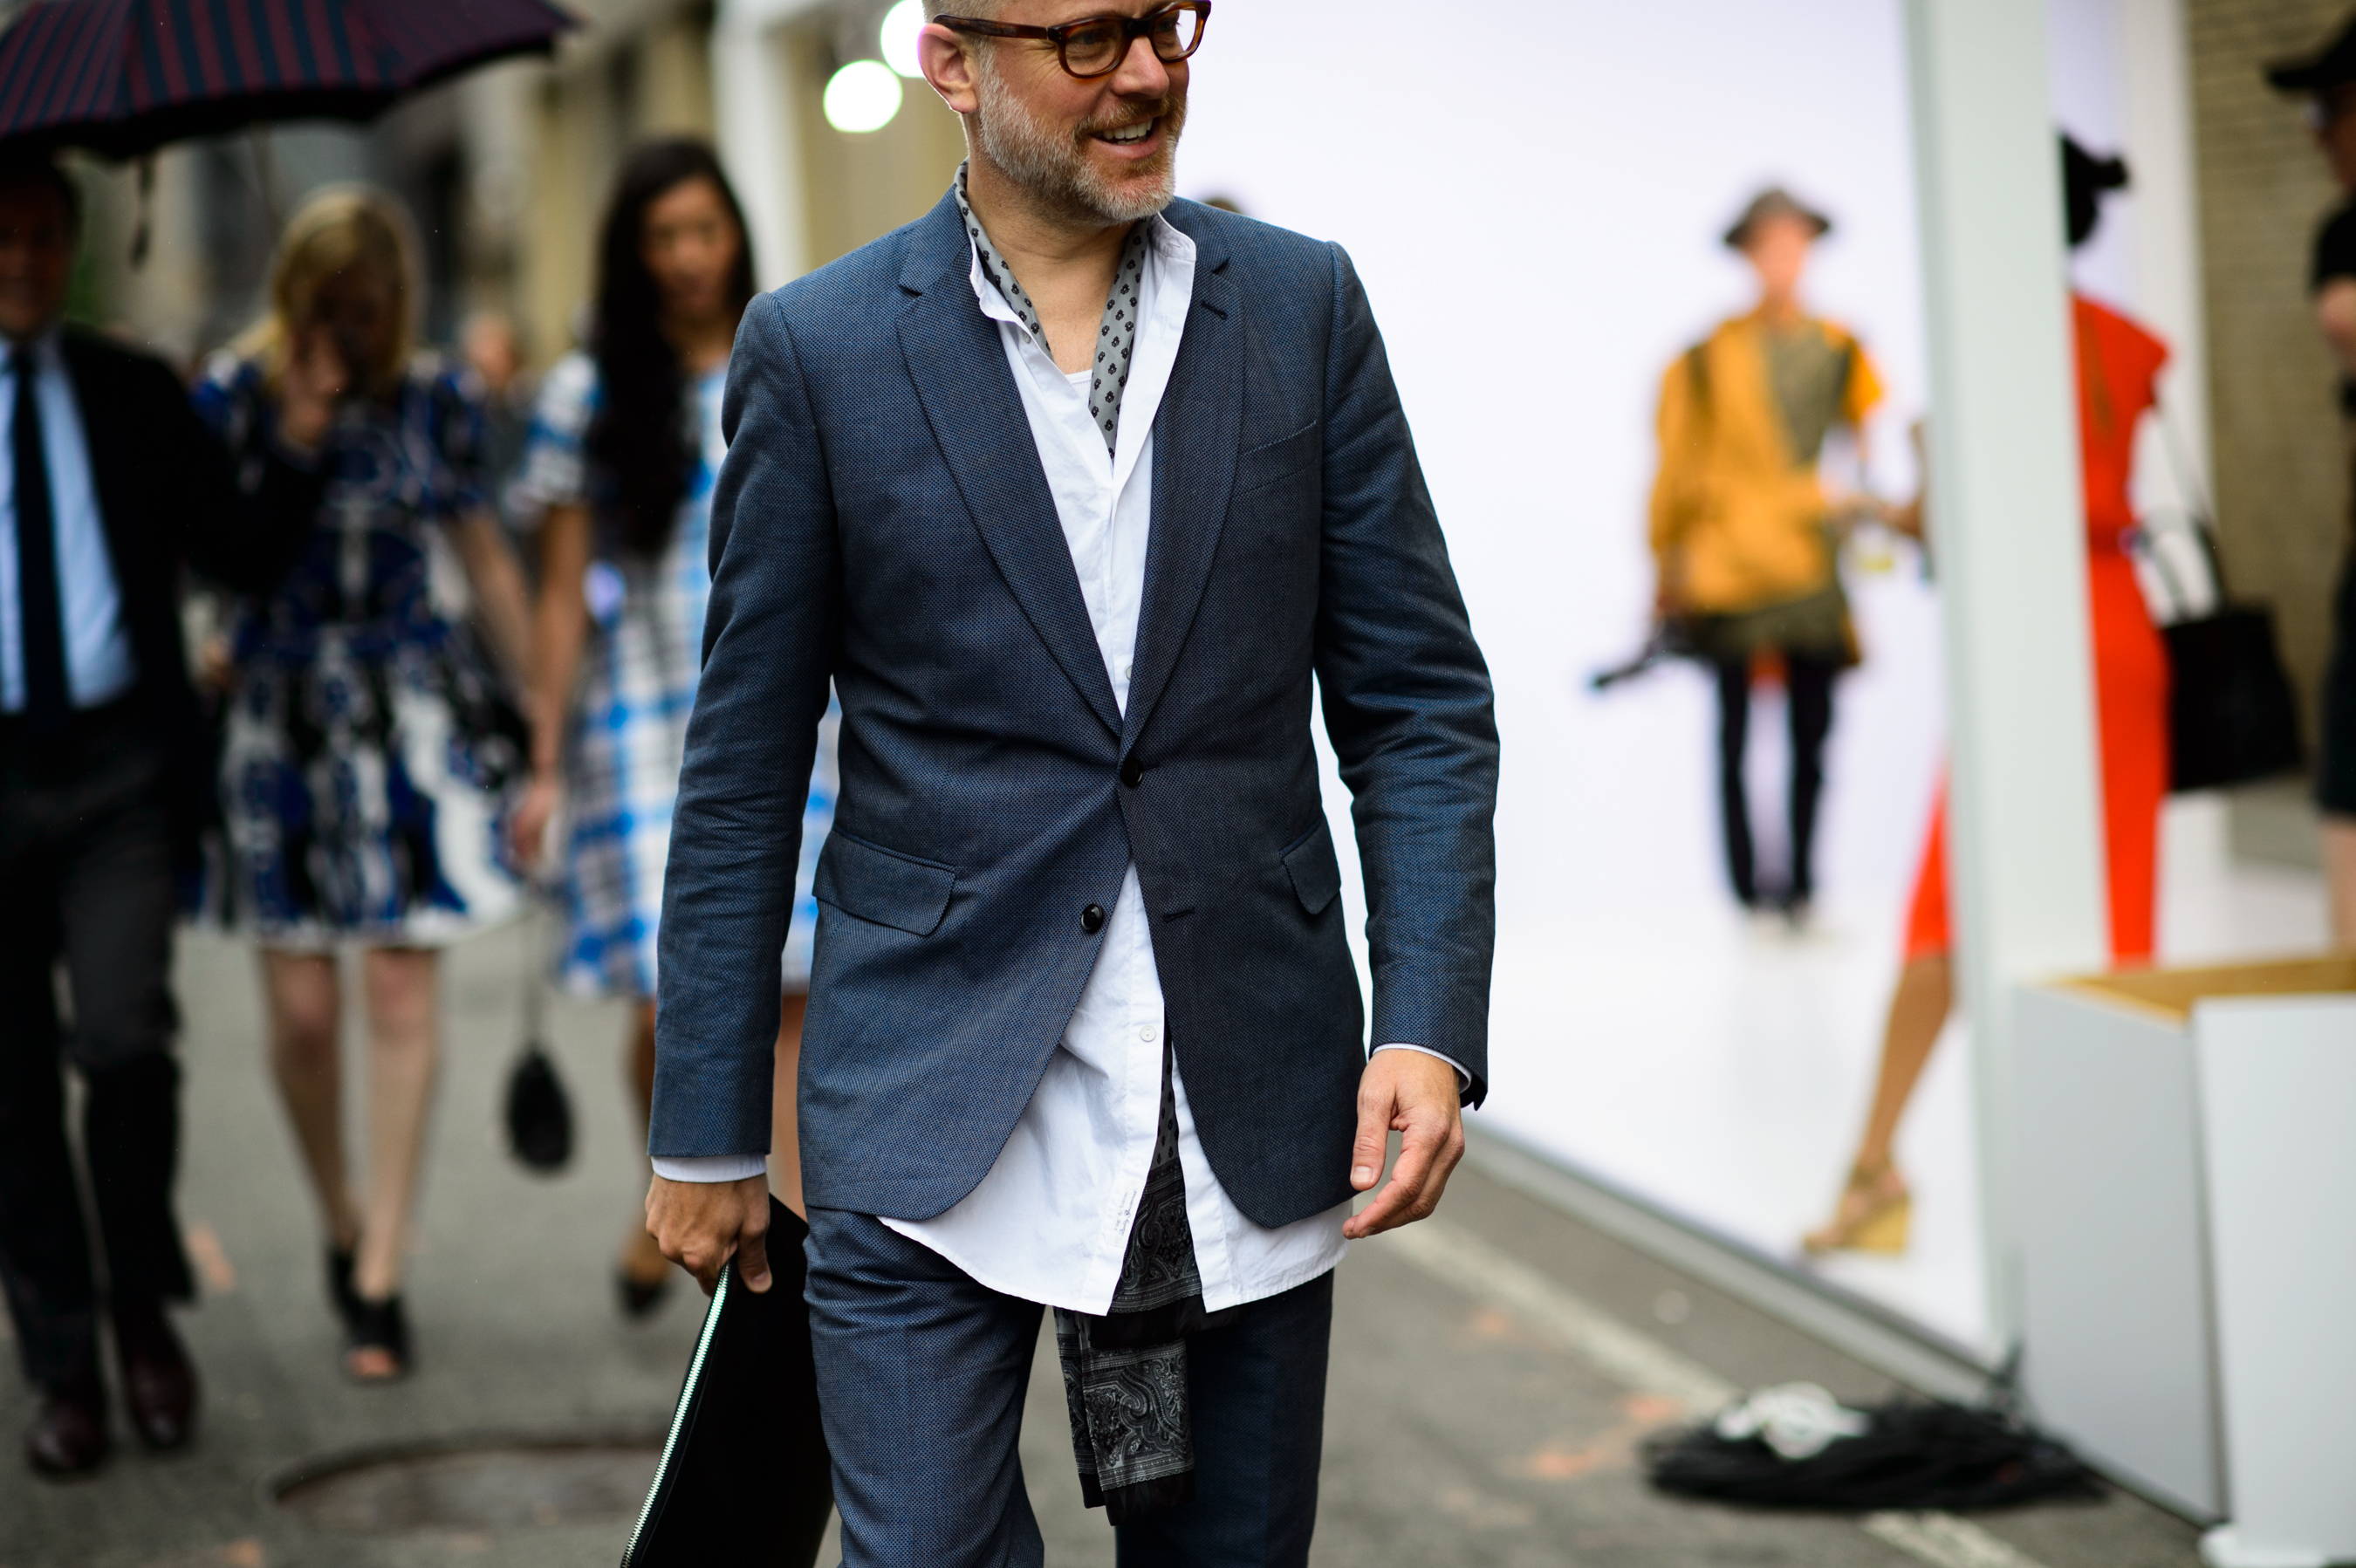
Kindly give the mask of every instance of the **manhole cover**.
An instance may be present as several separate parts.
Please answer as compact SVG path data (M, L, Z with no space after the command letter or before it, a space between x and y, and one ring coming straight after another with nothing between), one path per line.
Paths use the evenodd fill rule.
M535 1527L626 1522L636 1518L652 1477L659 1447L650 1441L488 1441L369 1451L310 1465L272 1487L277 1504L318 1530L361 1534L394 1534L434 1530L499 1530Z

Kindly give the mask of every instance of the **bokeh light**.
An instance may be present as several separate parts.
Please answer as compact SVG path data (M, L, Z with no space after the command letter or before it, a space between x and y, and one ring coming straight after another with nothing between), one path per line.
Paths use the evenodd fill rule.
M883 60L901 76L914 79L923 75L919 59L918 39L928 20L923 0L897 0L883 16L880 26L880 44Z
M829 124L838 131L853 134L874 133L889 124L900 110L904 96L899 74L878 59L853 60L841 68L828 82L823 97L823 110Z

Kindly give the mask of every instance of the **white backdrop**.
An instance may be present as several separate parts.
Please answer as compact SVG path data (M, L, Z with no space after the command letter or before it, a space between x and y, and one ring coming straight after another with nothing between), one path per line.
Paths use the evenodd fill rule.
M1926 384L1901 0L1687 0L1643 8L1600 0L1506 0L1446 13L1404 0L1358 0L1346 31L1313 0L1226 0L1195 69L1183 188L1235 197L1254 215L1346 244L1368 284L1496 689L1505 761L1498 819L1500 933L1488 1124L1750 1246L1782 1256L1829 1207L1863 1112L1943 745L1936 596L1912 562L1851 580L1869 662L1843 683L1818 855L1824 932L1796 945L1748 934L1724 894L1714 805L1711 695L1697 671L1676 667L1601 699L1584 691L1585 675L1629 652L1644 631L1652 576L1643 534L1657 379L1681 349L1748 300L1748 275L1717 237L1758 186L1782 180L1838 219L1811 278L1812 303L1861 334L1891 394L1870 432L1877 489L1912 493L1909 442ZM2141 196L2114 204L2075 274L2093 292L2138 311L2187 350L2166 392L2197 452L2202 427L2180 15L2167 0L2049 0L2056 114L2098 151L2126 145ZM1918 1195L1914 1248L1904 1260L1837 1259L1825 1273L1972 1348L1987 1351L1967 1063L1960 1026L1933 1061L1899 1144ZM2213 810L2171 808L2162 944L2175 953L2222 953L2307 918L2300 891L2225 887ZM1779 703L1754 713L1751 768L1763 845L1779 843L1783 764ZM2177 487L2146 457L2146 501L2173 503ZM1342 829L1347 800L1329 772L1328 804Z
M1349 247L1371 293L1496 689L1505 754L1490 1124L1757 1247L1782 1254L1830 1202L1863 1102L1939 759L1936 601L1912 565L1853 582L1869 660L1844 683L1818 858L1826 936L1799 946L1747 934L1723 890L1711 757L1715 703L1698 672L1677 666L1601 699L1586 693L1585 674L1630 652L1644 632L1652 585L1644 524L1658 377L1683 348L1748 300L1748 274L1717 238L1755 188L1783 180L1838 220L1810 283L1815 306L1859 332L1891 390L1870 436L1879 487L1903 495L1913 482L1905 434L1926 384L1898 0L1691 0L1644 8L1595 0L1502 0L1474 11L1360 0L1346 33L1311 0L1230 0L1196 63L1183 187ZM1981 1338L1976 1214L1962 1053L1950 1048L1933 1068L1904 1148L1924 1197L1914 1256L1903 1264L1844 1263L1837 1275L1971 1344ZM1754 811L1771 844L1783 791L1780 703L1753 714Z
M1585 671L1629 652L1644 632L1652 571L1642 542L1655 387L1668 361L1720 316L1745 306L1748 275L1716 238L1755 187L1783 178L1840 219L1812 285L1821 308L1859 330L1894 390L1877 433L1876 466L1892 490L1912 484L1904 432L1924 379L1897 5L1890 0L1818 0L1766 7L1739 0L1691 0L1647 9L1592 0L1503 0L1475 23L1404 0L1363 0L1345 41L1311 0L1240 0L1220 11L1198 68L1183 170L1191 193L1229 192L1255 215L1345 244L1367 282L1497 684L1510 757L1500 824L1512 847L1501 912L1509 926L1600 903L1632 913L1720 901L1708 780L1692 766L1711 719L1700 681L1685 671L1599 703L1580 691ZM1847 693L1828 821L1827 880L1837 887L1886 886L1907 874L1922 811L1921 756L1935 731L1920 595L1899 584L1886 596L1901 627L1874 629L1874 661Z

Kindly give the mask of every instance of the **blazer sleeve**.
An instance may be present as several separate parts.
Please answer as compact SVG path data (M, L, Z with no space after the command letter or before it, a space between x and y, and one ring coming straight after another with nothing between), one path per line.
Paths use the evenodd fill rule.
M663 1159L761 1154L769 1148L774 1041L779 1021L780 961L791 911L804 807L829 688L839 566L836 522L819 435L785 313L773 296L761 295L746 310L730 363L722 418L729 446L713 491L710 549L712 575L700 681L689 730L670 843L659 936L658 1053L648 1152Z
M201 392L194 404L167 371L157 366L145 396L155 410L150 428L162 462L157 471L171 475L176 495L168 513L179 516L183 554L197 573L239 593L263 594L273 589L300 557L323 502L325 475L320 464L294 456L257 426L241 450L233 448L228 430L209 423L200 410L209 407Z
M1472 1078L1468 1099L1475 1104L1487 1094L1487 1008L1494 940L1493 819L1500 758L1491 689L1365 293L1345 252L1333 246L1333 317L1325 371L1323 542L1316 661L1326 725L1349 789L1369 906L1368 930L1374 992L1372 1040L1413 1043L1454 1061Z

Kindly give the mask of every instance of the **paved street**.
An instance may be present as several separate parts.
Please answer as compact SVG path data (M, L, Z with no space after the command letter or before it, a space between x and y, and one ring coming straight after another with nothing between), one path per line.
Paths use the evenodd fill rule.
M189 940L181 958L191 1117L181 1206L209 1294L187 1326L209 1384L209 1423L195 1452L163 1461L126 1450L98 1480L62 1487L35 1483L13 1460L27 1402L13 1375L0 1374L0 1568L393 1568L476 1562L526 1568L615 1563L695 1328L697 1305L679 1291L653 1324L628 1327L615 1311L609 1263L641 1184L620 1089L616 1012L562 1004L552 1015L558 1052L580 1106L583 1139L572 1172L553 1181L531 1178L507 1159L496 1125L497 1096L517 1041L520 939L502 932L453 955L447 992L451 1045L409 1298L421 1348L417 1376L389 1391L355 1390L337 1376L310 1206L264 1077L251 957L218 940ZM1812 1377L1853 1400L1883 1396L1889 1385L1859 1365L1469 1167L1430 1227L1357 1248L1343 1268L1318 1552L1320 1567L1646 1568L1789 1564L1795 1568L2187 1568L2196 1562L2192 1528L2126 1497L1962 1522L1940 1517L1771 1517L1674 1503L1649 1492L1633 1463L1641 1436L1729 1388ZM1050 1345L1036 1361L1024 1460L1054 1564L1109 1563L1110 1532L1079 1507ZM447 1452L409 1482L294 1490L300 1511L276 1501L284 1483L370 1452L477 1445L531 1452L480 1469ZM412 1526L391 1533L354 1529L391 1519Z

